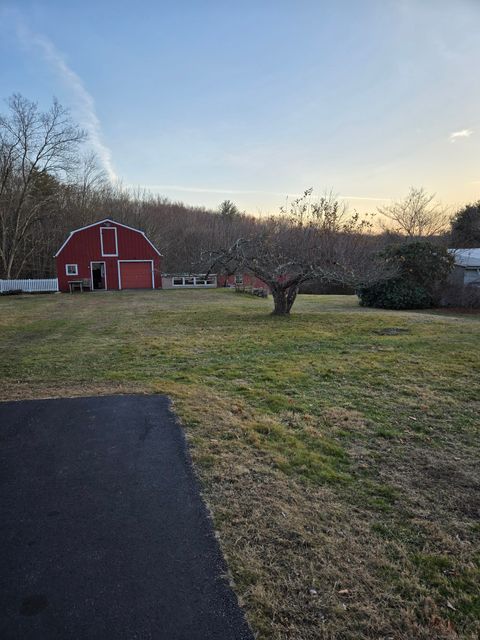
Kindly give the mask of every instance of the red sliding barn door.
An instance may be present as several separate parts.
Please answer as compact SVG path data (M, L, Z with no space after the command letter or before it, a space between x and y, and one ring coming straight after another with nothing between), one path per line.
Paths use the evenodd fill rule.
M120 262L120 283L122 289L151 289L153 285L152 282L152 266L151 262L135 261L137 262Z

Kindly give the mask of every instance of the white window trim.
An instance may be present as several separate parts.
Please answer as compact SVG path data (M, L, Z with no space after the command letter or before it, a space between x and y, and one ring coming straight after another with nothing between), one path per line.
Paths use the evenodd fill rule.
M109 227L101 226L100 229L100 233L101 253L102 257L114 257L118 256L118 239L117 228L113 226ZM102 231L106 229L107 230L114 230L115 234L115 253L106 253L104 252L103 241Z
M197 280L203 282L207 280L206 276L172 276L172 287L177 288L216 288L217 284L217 277L211 275L207 278L213 280L209 283L201 284L197 284ZM193 284L186 284L185 281L186 279L193 280ZM181 284L174 283L174 280L182 280Z
M67 276L78 276L78 264L73 264L66 264L65 267L65 272ZM68 267L74 267L75 269L75 273L69 273L68 269L70 268Z
M137 259L135 260L117 260L118 280L119 290L122 290L121 277L121 269L120 264L123 263L140 262L145 263L150 263L151 265L152 287L150 288L155 289L154 265L154 260L143 260Z

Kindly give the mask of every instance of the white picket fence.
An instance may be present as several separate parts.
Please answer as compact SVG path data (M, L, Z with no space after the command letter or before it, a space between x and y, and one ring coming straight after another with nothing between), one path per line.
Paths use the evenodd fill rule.
M50 279L18 279L0 280L0 293L13 290L21 290L24 292L32 293L39 292L54 292L58 291L58 278L52 278Z

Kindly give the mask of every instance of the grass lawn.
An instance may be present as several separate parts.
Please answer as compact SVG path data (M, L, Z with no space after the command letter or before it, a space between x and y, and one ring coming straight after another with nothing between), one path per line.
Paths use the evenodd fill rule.
M28 398L124 392L168 393L186 428L193 455L240 601L259 639L318 640L477 638L480 632L479 420L480 400L480 317L362 310L352 297L300 296L289 319L270 317L271 301L242 296L226 290L207 291L119 292L77 295L20 296L0 299L0 375L2 399Z

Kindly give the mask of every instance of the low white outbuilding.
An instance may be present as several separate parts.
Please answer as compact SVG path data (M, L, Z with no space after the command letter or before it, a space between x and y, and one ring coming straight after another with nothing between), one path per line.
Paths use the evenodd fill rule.
M217 274L196 274L178 273L172 274L164 273L162 276L162 289L169 289L202 288L217 288Z

